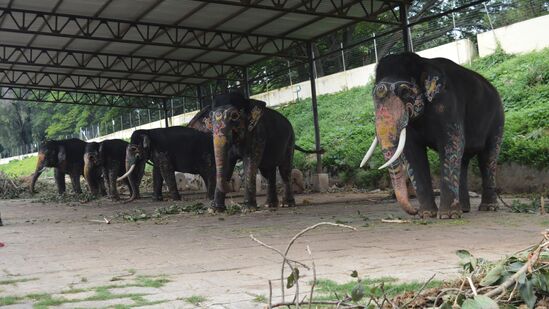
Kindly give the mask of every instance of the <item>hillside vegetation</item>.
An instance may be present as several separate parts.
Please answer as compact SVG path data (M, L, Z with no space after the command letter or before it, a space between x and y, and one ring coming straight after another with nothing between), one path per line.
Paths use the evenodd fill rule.
M549 168L549 48L541 51L517 56L508 55L501 52L476 60L468 67L484 76L497 87L503 100L506 113L505 131L500 162L505 163L513 162L538 168ZM332 174L339 174L343 181L352 180L357 186L366 187L375 185L386 172L375 169L360 170L358 167L362 157L372 141L375 133L373 104L371 96L372 86L371 81L367 86L352 89L338 93L320 96L318 100L318 107L322 146L326 152L323 158L323 163ZM314 148L314 133L311 109L311 101L308 99L279 108L281 112L288 117L294 126L297 144L310 148ZM295 166L302 169L309 169L315 167L315 156L306 156L296 151ZM383 162L379 148L370 162L370 167L379 167ZM438 165L435 153L430 153L432 164Z

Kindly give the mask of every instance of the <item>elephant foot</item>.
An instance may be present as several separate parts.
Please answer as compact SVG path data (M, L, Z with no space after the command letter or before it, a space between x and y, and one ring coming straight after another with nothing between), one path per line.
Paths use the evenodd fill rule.
M439 210L437 215L438 219L457 219L461 218L462 212L461 210L451 209L449 210Z
M419 210L418 214L419 218L423 219L436 218L437 216L437 210Z
M498 203L481 203L479 206L478 210L481 211L497 211L499 207Z
M245 204L242 209L243 212L246 213L254 212L260 209L259 208L257 205L258 204Z
M208 207L207 212L210 214L224 213L226 210L226 208L224 207L218 207L210 206L212 207Z
M173 195L172 194L171 199L175 201L180 201L181 199L180 195Z
M292 199L292 200L283 201L282 206L283 207L296 207L296 203L295 200Z
M273 201L275 202L268 201L265 205L266 208L273 209L273 208L275 209L279 207L279 202L277 201Z
M152 198L153 201L163 201L163 200L162 196L153 195Z

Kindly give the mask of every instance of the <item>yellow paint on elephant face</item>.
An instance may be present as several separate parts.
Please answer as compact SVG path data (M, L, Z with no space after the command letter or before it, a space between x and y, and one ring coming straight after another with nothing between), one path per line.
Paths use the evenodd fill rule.
M217 147L224 146L227 142L226 136L222 135L219 135L214 137L214 146Z

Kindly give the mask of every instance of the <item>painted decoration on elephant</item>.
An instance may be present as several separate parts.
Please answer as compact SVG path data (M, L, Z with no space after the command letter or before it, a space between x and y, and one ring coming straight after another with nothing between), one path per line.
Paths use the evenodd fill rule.
M495 187L496 180L495 179L496 172L497 166L497 160L499 155L502 142L502 139L503 129L501 126L498 130L499 133L495 136L494 141L494 148L490 153L488 160L489 160L488 165L489 183L493 185Z
M464 148L464 134L462 126L457 123L449 125L448 132L448 138L444 150L443 175L444 175L443 180L447 187L454 193L455 197L459 197L459 184L461 164Z
M263 114L263 110L259 107L258 106L254 106L250 113L250 119L248 127L248 130L251 131L254 129L262 115Z
M431 102L436 94L440 93L441 88L441 84L437 81L439 81L439 77L437 76L428 76L425 82L426 93L426 97L429 102Z
M206 128L210 131L214 130L213 129L212 122L210 117L205 117L203 120L203 122Z

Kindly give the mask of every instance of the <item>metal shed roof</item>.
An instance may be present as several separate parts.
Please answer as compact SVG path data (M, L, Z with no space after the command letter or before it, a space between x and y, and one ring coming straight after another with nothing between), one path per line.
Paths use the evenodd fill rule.
M268 57L278 56L307 61L305 44L351 24L364 21L401 25L398 14L393 10L402 4L407 4L408 0L204 0L0 0L0 98L38 100L65 103L116 106L147 106L152 99L183 95L205 81L216 80L243 80L245 67ZM392 10L393 20L380 20L379 14Z

